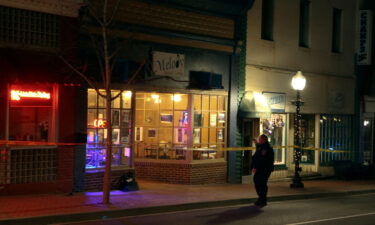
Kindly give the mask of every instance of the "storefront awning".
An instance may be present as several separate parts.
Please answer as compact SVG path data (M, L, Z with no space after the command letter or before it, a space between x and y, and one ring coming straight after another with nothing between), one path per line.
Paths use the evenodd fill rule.
M241 101L239 109L239 117L259 117L260 114L282 113L285 112L286 98L286 94L284 93L267 92L263 92L247 91Z

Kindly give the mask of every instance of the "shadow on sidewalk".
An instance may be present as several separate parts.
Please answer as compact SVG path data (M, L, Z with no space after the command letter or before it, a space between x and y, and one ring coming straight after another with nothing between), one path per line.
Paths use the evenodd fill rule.
M214 217L206 222L206 224L224 224L232 222L237 221L248 219L258 216L258 215L264 211L259 208L260 207L254 206L244 206L246 207L237 208L218 213L202 216L199 217Z

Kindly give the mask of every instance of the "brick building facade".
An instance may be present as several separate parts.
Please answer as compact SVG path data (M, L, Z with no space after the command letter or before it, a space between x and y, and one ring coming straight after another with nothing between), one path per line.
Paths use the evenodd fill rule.
M77 40L76 30L78 11L78 6L73 3L60 3L60 1L42 1L34 2L18 0L13 1L1 0L0 5L0 34L0 82L1 88L0 99L0 138L1 142L0 151L0 194L18 194L56 192L71 192L74 178L73 170L75 150L75 146L61 146L50 143L65 142L76 142L79 131L78 117L80 116L78 104L70 104L78 99L80 89L77 85L77 80L70 78L64 66L58 56L62 49L70 48Z

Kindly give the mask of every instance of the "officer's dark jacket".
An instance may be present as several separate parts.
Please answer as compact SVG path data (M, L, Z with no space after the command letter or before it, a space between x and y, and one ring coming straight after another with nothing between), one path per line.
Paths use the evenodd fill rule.
M260 172L262 171L266 172L270 172L274 170L274 152L272 148L268 142L267 142L263 144L257 144L256 147L256 151L254 155L252 156L251 169L255 169Z

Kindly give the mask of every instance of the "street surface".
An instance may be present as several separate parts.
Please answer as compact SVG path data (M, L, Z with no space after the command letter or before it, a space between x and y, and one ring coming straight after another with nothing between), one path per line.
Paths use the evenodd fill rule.
M274 202L261 209L252 205L244 205L238 206L217 208L193 210L180 212L157 214L142 216L131 217L111 219L103 218L103 220L82 222L78 223L68 223L73 225L176 225L212 225L216 224L225 225L225 224L232 225L337 225L375 225L375 194L368 194L366 195L361 195L331 198L290 201Z

